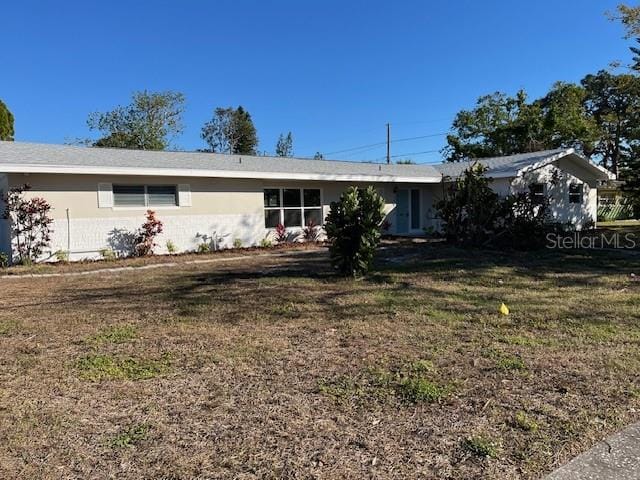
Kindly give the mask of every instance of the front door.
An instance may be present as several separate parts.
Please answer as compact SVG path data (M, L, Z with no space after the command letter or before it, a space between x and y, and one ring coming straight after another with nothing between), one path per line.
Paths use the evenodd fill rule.
M396 234L407 234L409 231L409 190L398 190L396 193Z

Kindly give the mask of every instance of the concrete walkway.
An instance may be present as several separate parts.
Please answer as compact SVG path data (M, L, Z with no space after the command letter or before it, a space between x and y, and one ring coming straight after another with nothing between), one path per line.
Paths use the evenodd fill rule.
M580 455L548 476L546 480L602 480L606 479L625 480L640 480L640 422L630 426L623 430L600 442L590 450Z

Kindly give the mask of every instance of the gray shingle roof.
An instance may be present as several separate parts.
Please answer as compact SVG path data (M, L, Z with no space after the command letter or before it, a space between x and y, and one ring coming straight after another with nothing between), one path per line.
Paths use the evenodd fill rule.
M485 165L488 169L486 175L489 177L507 177L517 175L518 171L534 164L548 160L557 155L566 152L570 152L566 148L512 155L506 156L478 159L473 161L451 162L435 165L434 166L443 176L448 177L455 178L459 176L471 165L476 162Z
M90 167L154 169L161 173L163 169L179 170L191 170L193 174L209 171L219 171L280 174L299 174L345 176L413 177L425 179L433 177L433 181L440 181L441 174L431 165L394 165L354 162L273 157L229 155L195 152L172 152L80 147L76 146L12 142L0 142L0 173L3 165L21 165L35 167L78 167Z
M324 180L438 183L444 177L456 178L473 163L468 161L433 165L418 165L376 164L372 163L273 157L229 155L195 152L166 152L87 147L0 141L0 172L8 172L99 173L151 175L228 176L243 178L319 179ZM477 161L488 167L487 176L496 178L516 176L520 170L567 155L583 162L604 178L609 178L610 174L574 153L572 149L556 149L501 157L478 159Z

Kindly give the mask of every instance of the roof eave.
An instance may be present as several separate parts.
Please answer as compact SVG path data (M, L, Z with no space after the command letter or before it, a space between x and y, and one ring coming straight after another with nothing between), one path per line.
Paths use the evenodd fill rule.
M587 158L577 153L574 148L569 148L545 159L541 161L523 168L517 172L517 176L542 168L568 156L572 156L581 160L585 167L593 172L598 180L616 180L616 175L604 168L596 164Z
M30 173L96 175L141 176L157 176L188 177L250 179L285 180L335 181L350 182L416 183L441 183L441 176L425 176L417 177L409 176L361 174L333 174L311 173L273 172L245 171L156 168L110 167L69 166L57 165L34 165L6 164L0 166L0 173Z

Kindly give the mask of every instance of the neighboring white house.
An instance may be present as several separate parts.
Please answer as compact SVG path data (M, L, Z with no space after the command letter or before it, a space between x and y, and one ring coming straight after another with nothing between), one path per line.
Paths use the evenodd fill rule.
M447 184L462 173L470 164L464 162L433 165L399 165L182 152L160 152L7 142L0 142L0 192L26 183L33 187L27 195L44 197L53 207L54 230L51 251L68 250L72 259L97 257L102 249L123 250L127 234L142 225L147 208L155 211L166 228L158 241L162 252L169 240L181 251L195 250L201 243L210 243L217 248L227 248L239 240L245 246L258 245L279 222L294 230L311 222L321 225L333 201L350 185L374 185L385 199L389 233L400 235L419 235L427 228L440 226L433 204L443 196ZM488 169L494 189L502 194L528 189L550 198L552 213L556 221L573 224L578 228L596 220L598 182L614 178L612 174L577 154L571 148L480 160ZM9 252L11 243L8 223L0 220L0 251Z

